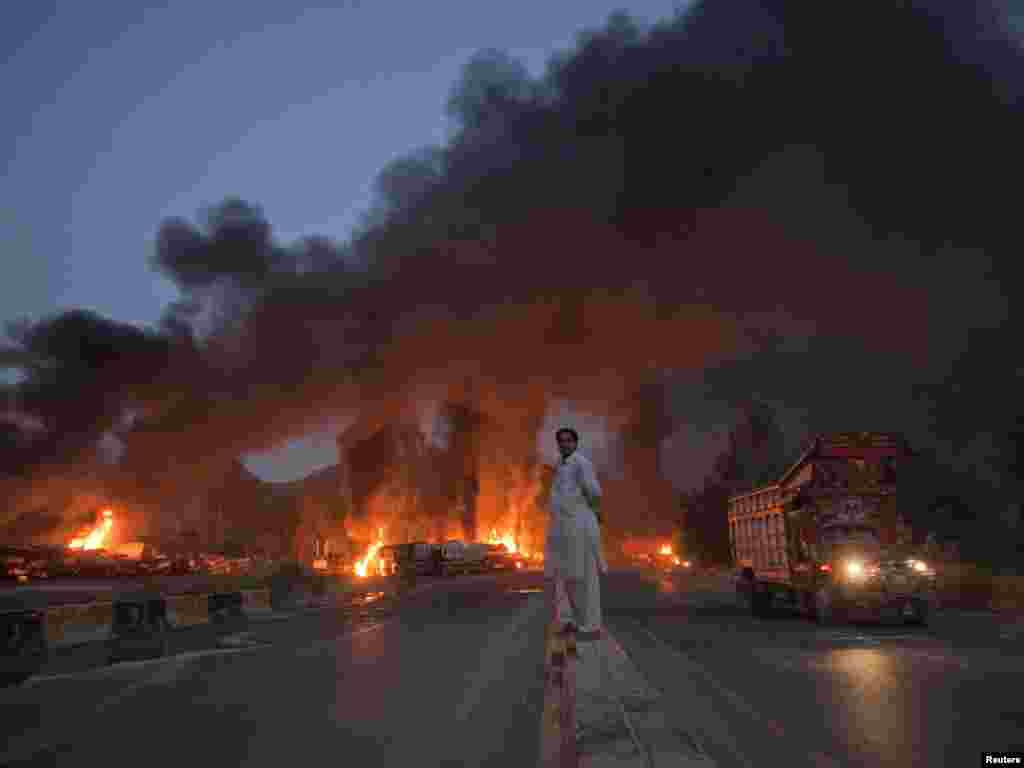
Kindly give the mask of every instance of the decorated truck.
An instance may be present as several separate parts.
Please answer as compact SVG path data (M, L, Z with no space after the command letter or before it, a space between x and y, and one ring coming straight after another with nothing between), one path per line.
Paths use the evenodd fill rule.
M892 618L910 623L926 624L934 590L935 573L928 563L911 555L908 532L895 500L897 469L913 456L903 437L888 433L843 433L816 437L795 464L775 483L730 497L728 514L729 536L736 572L736 588L740 601L760 616L777 606L796 608L823 624L862 618Z

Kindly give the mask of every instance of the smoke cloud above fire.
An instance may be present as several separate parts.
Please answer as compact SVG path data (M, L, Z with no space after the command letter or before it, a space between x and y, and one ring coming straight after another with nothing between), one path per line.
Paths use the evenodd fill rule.
M457 130L447 146L423 148L393 161L378 177L376 202L349 243L315 238L288 246L274 240L270 213L237 199L211 209L201 222L165 221L154 262L181 290L182 301L167 309L164 396L145 390L146 428L133 439L137 455L180 465L265 449L333 422L381 423L418 414L419 403L468 400L497 423L511 451L533 452L554 401L566 400L614 433L658 444L686 424L702 429L701 398L732 403L752 388L803 407L815 425L844 398L861 401L864 418L897 419L968 345L971 329L999 328L1009 317L1006 278L1016 240L1011 189L1021 175L1021 49L997 7L967 2L817 4L785 0L709 0L646 30L618 14L551 63L540 79L501 52L483 51L469 61L448 105ZM620 456L628 476L647 455L624 441ZM862 423L851 428L902 428L902 423Z

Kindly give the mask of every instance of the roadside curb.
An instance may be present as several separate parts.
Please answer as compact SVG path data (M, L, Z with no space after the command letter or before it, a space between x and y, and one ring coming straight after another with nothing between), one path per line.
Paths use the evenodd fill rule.
M570 649L566 640L559 632L560 627L555 619L545 624L544 694L540 727L540 757L539 764L541 768L575 768L578 764L573 735L575 708L570 699L571 688L566 674L571 668L571 659L567 658Z
M557 586L552 607L555 617L546 625L545 672L545 690L540 739L540 767L545 768L603 768L610 765L619 768L714 768L715 764L694 735L677 726L676 719L667 709L658 690L651 686L613 635L604 627L597 637L563 636L556 618L568 608L565 592Z
M577 744L580 768L598 768L602 766L657 768L672 766L692 768L714 768L715 764L694 736L673 725L674 718L663 705L660 693L648 683L613 635L603 628L601 637L593 641L579 644L577 666Z

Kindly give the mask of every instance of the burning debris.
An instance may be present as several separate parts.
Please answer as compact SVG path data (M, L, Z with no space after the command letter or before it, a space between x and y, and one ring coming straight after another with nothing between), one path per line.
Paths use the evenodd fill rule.
M378 553L384 545L384 529L380 528L378 534L378 540L371 545L365 557L357 562L354 566L354 571L355 575L361 578L367 578L369 574L379 572L379 564L376 562Z
M514 536L510 533L504 533L499 535L496 529L492 529L487 543L493 545L499 545L504 547L505 551L511 554L519 554L527 558L531 557L529 553L518 546Z
M658 556L668 561L677 566L683 565L685 567L689 567L689 561L684 562L675 554L671 545L665 544L660 547L658 551Z
M96 550L106 548L110 543L110 536L114 525L112 509L104 509L101 514L101 519L93 528L72 539L67 545L68 549L76 550Z

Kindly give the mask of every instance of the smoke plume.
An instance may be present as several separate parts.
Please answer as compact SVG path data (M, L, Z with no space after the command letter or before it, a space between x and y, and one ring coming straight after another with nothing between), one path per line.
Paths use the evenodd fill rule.
M351 241L342 245L315 238L288 248L275 242L268 219L254 206L234 200L212 210L198 226L182 220L163 224L155 264L181 288L183 301L169 309L161 349L171 345L163 398L151 398L133 450L156 465L194 464L274 445L357 408L366 425L387 423L419 401L468 399L495 424L490 438L528 455L551 398L566 398L624 433L628 469L645 490L656 484L657 446L678 424L701 418L670 406L676 381L718 380L711 399L742 400L752 386L811 410L814 424L856 402L860 429L868 416L898 430L923 390L941 383L975 327L1001 328L1008 320L1006 278L1014 249L1013 198L1004 193L1021 177L1021 48L991 5L950 0L836 5L777 0L709 0L646 30L621 14L582 36L576 50L554 58L541 79L504 54L487 50L470 61L448 104L457 129L447 146L423 148L385 167L378 181L378 200Z

